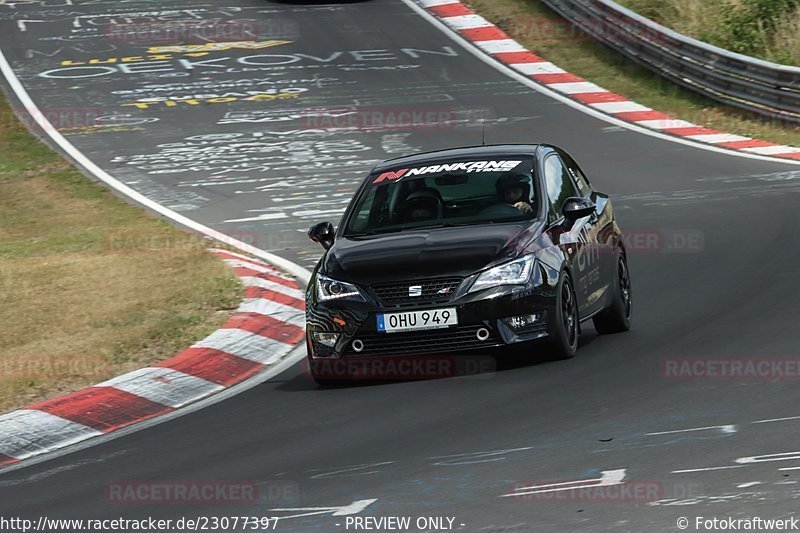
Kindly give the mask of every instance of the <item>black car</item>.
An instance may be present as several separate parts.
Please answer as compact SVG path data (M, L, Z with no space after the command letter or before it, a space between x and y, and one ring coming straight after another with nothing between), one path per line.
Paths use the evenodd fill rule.
M481 146L431 152L389 160L376 166L358 189L336 230L329 221L311 227L309 237L327 250L315 269L307 293L307 344L311 375L319 382L340 381L348 376L331 374L324 362L441 353L460 354L468 350L511 345L544 340L559 357L570 358L576 353L581 322L592 318L599 333L621 332L630 328L632 306L630 278L624 243L608 196L594 190L582 170L565 151L550 144Z

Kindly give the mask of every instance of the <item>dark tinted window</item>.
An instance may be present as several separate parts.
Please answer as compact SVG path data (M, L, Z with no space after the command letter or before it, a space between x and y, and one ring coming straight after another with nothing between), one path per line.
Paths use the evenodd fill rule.
M501 156L495 159L440 163L408 168L400 168L370 176L366 187L355 201L355 207L346 225L345 236L396 232L415 228L529 220L535 217L538 210L532 171L532 158Z
M551 218L557 219L561 217L561 212L564 201L570 197L580 196L568 172L561 159L558 155L552 154L545 159L544 167L546 190L551 207Z
M568 155L562 152L561 157L568 171L576 184L581 196L588 196L591 190L591 187L588 180L574 160Z

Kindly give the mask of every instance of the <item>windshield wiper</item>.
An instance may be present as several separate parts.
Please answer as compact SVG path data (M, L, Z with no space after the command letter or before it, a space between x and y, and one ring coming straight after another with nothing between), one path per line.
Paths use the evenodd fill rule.
M454 227L459 227L475 225L481 224L486 222L457 222L459 223L451 222L445 222L443 223L425 226L419 226L408 229L414 230L419 229L451 228Z
M363 232L345 234L345 237L359 237L370 236L378 234L393 233L405 231L411 231L431 229L470 226L487 222L462 222L458 223L450 222L445 222L429 225L405 227L399 227L375 229Z
M400 231L404 228L385 228L381 229L375 229L363 232L352 233L348 233L344 235L346 238L355 237L371 236L373 235Z

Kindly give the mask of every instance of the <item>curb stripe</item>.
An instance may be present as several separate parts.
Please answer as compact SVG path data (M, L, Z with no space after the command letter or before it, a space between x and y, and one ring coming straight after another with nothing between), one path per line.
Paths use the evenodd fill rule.
M530 78L540 83L545 84L576 82L582 81L582 78L579 77L567 72L563 73L555 74L539 74L531 75ZM578 96L586 96L593 93L586 93L581 95L576 95L576 100ZM603 95L607 94L611 95L614 93L598 93Z
M296 344L304 338L305 334L305 328L280 321L268 316L254 313L237 313L222 327L226 329L239 329L270 338L292 345Z
M460 3L450 3L437 6L432 6L429 8L431 12L440 17L450 17L475 14L472 10Z
M659 111L651 110L650 111L628 112L621 112L614 115L632 122L637 122L649 120L669 120L673 118Z
M218 350L210 348L189 348L170 360L158 364L167 367L227 387L244 380L263 369L264 365Z
M3 437L0 441L0 453L18 460L49 451L67 446L101 434L99 431L46 412L35 410L26 409L16 411L0 416L0 433Z
M305 299L305 293L298 289L296 289L261 278L253 276L240 277L242 284L246 287L260 287L284 294L291 297L303 300Z
M602 102L590 104L593 108L609 113L632 112L637 112L652 111L652 109L634 102L628 101L621 101L619 102Z
M596 93L609 92L593 83L584 81L585 82L561 83L556 83L548 85L550 88L563 93L567 94L592 93Z
M448 4L459 3L459 0L419 0L424 7L428 8L436 6L444 5Z
M198 343L197 348L206 348L218 345L225 345L224 352L265 365L273 363L278 358L291 350L294 346L265 336L257 335L238 329L230 329L228 330L219 330L209 337L207 346L205 341Z
M305 301L267 288L253 286L249 286L245 288L244 297L248 299L260 298L269 300L296 308L300 310L305 310Z
M305 314L295 308L267 300L263 299L245 299L239 309L241 312L254 313L272 317L284 322L300 327L305 326Z
M785 157L791 154L796 154L800 153L800 148L782 145L775 145L771 146L767 146L743 148L743 151L765 155L781 155Z
M490 40L507 39L511 38L504 32L495 26L488 26L484 27L468 29L459 31L460 34L465 38L471 41L479 41Z
M562 69L549 62L539 61L541 62L513 63L508 66L528 76L548 74L562 74L567 73ZM568 85L567 83L559 85Z
M481 49L488 53L493 54L515 53L518 52L526 53L534 55L516 41L512 39L499 39L497 40L492 40L480 41L476 43Z
M720 132L706 127L694 126L682 126L674 128L664 128L664 132L673 134L677 136L682 136L687 137L692 135L707 134L714 134Z
M158 367L143 368L120 376L94 386L98 388L115 388L155 403L173 408L177 408L212 394L224 388L217 384L170 368Z
M697 133L703 133L704 131L699 130L704 130L707 132L714 132L714 130L696 127L691 123L683 120L673 119L666 120L660 119L655 120L648 120L638 121L637 124L654 129L670 131L680 131L687 130L691 128L698 130ZM690 131L687 135L692 134Z
M593 92L577 94L573 98L585 104L590 104L604 102L618 102L629 101L624 96L608 91L602 91L598 92Z
M534 63L543 62L543 59L529 51L522 51L518 52L503 52L494 54L494 57L506 63L511 64ZM478 41L477 45L481 45Z
M704 142L711 143L717 143L739 141L750 140L750 138L742 136L724 133L718 133L720 134L698 135L692 135L688 136L688 138Z
M448 17L441 19L452 28L456 30L468 30L487 27L495 27L490 22L481 16L476 14L470 14L458 16Z
M32 405L29 409L54 415L86 428L105 433L172 410L168 407L112 387L90 387L56 399ZM4 432L0 431L5 436Z
M718 144L731 148L735 148L739 149L770 146L771 147L779 147L776 143L769 142L756 139L748 139L748 140L725 142Z

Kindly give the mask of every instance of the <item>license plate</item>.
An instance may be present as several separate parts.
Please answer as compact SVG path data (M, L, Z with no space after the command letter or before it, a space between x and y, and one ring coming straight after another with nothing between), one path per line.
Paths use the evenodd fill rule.
M377 315L377 327L378 331L387 333L420 330L425 330L446 328L450 326L458 324L456 308L446 308L433 310L402 312L382 314Z

